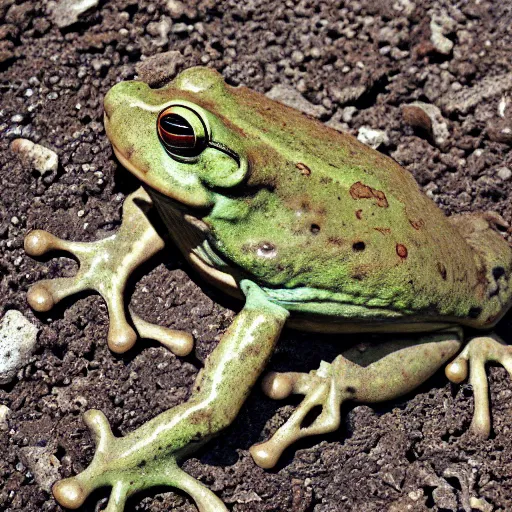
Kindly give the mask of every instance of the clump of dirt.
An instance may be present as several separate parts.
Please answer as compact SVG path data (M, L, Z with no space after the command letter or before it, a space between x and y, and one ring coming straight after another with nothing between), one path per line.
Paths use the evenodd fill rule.
M73 275L77 263L64 258L36 262L23 253L23 237L31 228L44 228L66 239L90 241L112 234L119 225L122 199L138 185L116 162L102 124L102 97L114 83L141 75L161 84L185 67L201 64L217 68L230 84L243 84L265 93L280 84L271 94L308 109L323 121L357 135L360 128L385 131L376 138L379 148L410 170L430 197L447 213L493 210L512 222L511 80L512 8L509 2L422 1L309 1L109 0L90 3L90 10L70 12L67 1L0 0L0 250L0 314L16 308L40 329L36 352L11 383L0 386L0 402L11 410L0 431L0 509L8 511L61 511L48 491L51 475L68 476L85 468L93 455L92 440L80 417L87 408L103 409L117 434L126 434L160 412L186 399L198 368L233 318L234 305L198 286L172 247L146 265L147 274L133 286L131 301L136 310L150 320L193 332L196 339L195 355L181 360L157 345L140 345L121 358L109 352L105 343L108 321L105 306L97 296L70 300L46 314L35 315L24 299L29 285L42 278ZM311 439L287 451L276 471L264 471L253 463L247 448L270 435L293 410L293 405L272 402L255 389L232 427L184 464L185 470L212 488L233 511L331 512L335 511L512 510L512 443L510 433L511 382L502 367L490 370L490 391L493 410L493 437L483 442L466 433L471 420L472 394L469 385L451 386L440 374L412 395L388 405L343 407L344 427L324 439ZM339 350L340 337L321 337L287 331L269 369L315 369L321 359L332 360ZM126 510L196 510L187 496L163 488L133 497ZM59 166L44 172L35 171L9 147L14 138L26 138L56 152ZM413 102L436 104L436 133L425 115L403 108ZM511 316L502 320L498 332L511 343ZM82 509L91 511L107 494L97 493ZM158 74L146 59L160 54Z

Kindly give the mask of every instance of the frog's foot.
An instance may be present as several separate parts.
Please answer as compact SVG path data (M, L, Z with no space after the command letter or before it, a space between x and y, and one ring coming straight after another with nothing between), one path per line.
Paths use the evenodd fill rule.
M305 398L284 425L280 427L270 440L251 447L250 452L257 465L266 468L271 468L276 464L283 451L295 441L307 436L332 432L340 426L340 405L347 400L371 403L393 399L414 389L427 379L459 350L460 342L454 338L455 333L447 332L423 337L419 340L398 340L381 344L370 351L355 346L341 354L330 364L322 362L319 369L308 374L300 373L271 373L263 380L263 390L272 399L284 399L292 393L303 394ZM316 407L321 407L321 413L309 424L308 414Z
M169 455L163 459L155 459L151 461L143 461L133 465L128 460L135 447L131 444L126 443L126 438L115 438L104 414L97 410L89 410L84 415L84 420L92 433L96 446L96 453L88 468L76 476L59 481L53 487L52 491L58 503L64 507L75 510L80 507L91 492L101 487L111 486L112 490L106 512L123 512L127 498L139 491L155 486L171 486L179 489L190 495L196 503L200 512L227 512L227 509L216 495L202 484L179 468L176 461L176 456Z
M269 373L262 382L263 391L270 397L274 399L283 399L293 393L305 395L304 399L284 425L279 428L270 440L250 447L250 452L254 460L260 467L267 468L274 467L284 450L299 439L309 436L331 432L339 428L340 422L340 404L350 396L341 391L335 377L333 365L322 361L319 369L308 374L291 372L285 373ZM323 408L321 412L310 425L306 425L305 421L309 413L317 406Z
M491 428L491 423L489 399L488 384L485 366L486 362L495 362L504 366L512 378L512 347L506 345L500 340L493 337L480 337L470 341L454 361L447 365L445 372L449 380L455 383L462 383L469 376L469 381L473 389L474 397L474 414L470 429L476 434L485 438L489 436Z
M41 281L32 286L29 290L27 298L30 305L34 310L41 312L49 311L55 304L64 298L85 290L95 290L103 297L107 304L110 321L108 337L108 345L114 352L123 353L132 347L138 336L126 319L123 298L123 294L128 278L135 268L163 248L164 242L151 225L141 207L151 207L151 200L145 191L141 188L126 198L123 207L123 222L117 233L105 239L90 243L69 242L56 237L48 232L41 230L32 231L25 239L25 251L32 256L40 256L51 250L60 250L72 253L79 261L80 267L76 276L72 278L61 278ZM179 355L187 355L192 349L192 340L190 334L151 325L132 313L133 323L141 336L156 339Z

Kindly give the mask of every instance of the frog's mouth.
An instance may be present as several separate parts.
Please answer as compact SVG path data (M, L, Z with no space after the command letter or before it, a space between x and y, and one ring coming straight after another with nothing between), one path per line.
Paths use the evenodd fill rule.
M207 280L227 293L236 297L242 297L237 284L240 272L226 262L215 249L215 244L211 243L211 231L209 227L201 218L200 212L195 212L181 203L152 189L147 190L153 200L160 216L164 222L175 243L191 265L196 270Z

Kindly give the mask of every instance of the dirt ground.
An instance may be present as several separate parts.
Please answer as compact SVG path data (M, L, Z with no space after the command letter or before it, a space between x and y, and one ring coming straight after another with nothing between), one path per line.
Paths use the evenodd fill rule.
M90 407L104 410L117 435L128 433L158 413L185 400L202 362L218 341L239 306L203 287L171 246L138 272L131 292L131 306L148 320L191 331L196 339L195 353L179 359L156 344L140 343L123 357L113 355L104 344L108 323L105 304L97 295L70 299L47 314L33 314L24 298L29 285L42 278L73 275L78 265L69 258L34 260L23 253L23 237L32 228L43 228L70 240L92 241L110 235L119 227L122 199L138 185L116 162L102 125L102 97L115 82L140 76L163 82L188 66L200 64L216 67L231 84L242 84L266 93L279 83L300 92L310 113L357 136L362 126L387 132L379 148L410 170L424 189L447 214L492 209L512 223L512 1L478 1L264 1L92 0L88 12L76 13L67 1L0 0L0 314L16 308L40 329L35 352L11 383L0 386L0 402L11 410L7 428L0 433L0 511L59 511L48 489L58 475L69 476L85 468L93 456L93 443L80 415ZM490 369L490 392L493 411L493 435L483 442L467 433L473 406L471 387L449 385L441 371L418 391L395 402L372 406L344 405L342 428L329 436L307 440L287 451L275 471L263 471L253 463L247 448L270 435L288 417L297 401L273 402L255 389L232 427L183 464L186 471L212 488L233 512L266 511L318 512L345 511L512 511L511 384L503 367ZM321 359L332 360L339 351L339 337L315 336L289 331L283 336L269 369L315 369ZM126 511L196 511L190 499L167 488L133 496ZM41 175L10 149L10 142L20 136L56 151L59 167ZM439 106L434 126L420 110L403 108L413 100ZM81 510L92 511L106 500L107 491L94 494ZM510 314L499 324L498 333L512 343ZM148 57L173 51L157 61Z

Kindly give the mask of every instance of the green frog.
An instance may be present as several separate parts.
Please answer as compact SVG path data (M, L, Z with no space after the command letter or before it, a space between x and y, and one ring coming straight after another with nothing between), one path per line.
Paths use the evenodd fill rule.
M180 356L191 352L193 341L189 334L151 324L123 306L123 292L127 278L136 267L163 247L164 242L147 218L148 208L156 208L173 240L200 278L246 302L199 373L188 401L162 413L125 437L114 437L104 413L92 409L83 416L98 446L86 471L55 483L52 493L61 505L76 510L93 490L107 485L112 488L107 512L122 512L128 496L153 486L170 485L191 495L201 512L218 512L228 510L215 494L180 468L180 460L233 422L250 391L262 373L285 326L313 332L339 333L340 355L309 373L289 372L268 374L262 381L263 391L274 399L283 399L296 392L305 398L272 438L250 448L256 465L273 468L285 448L300 438L335 431L340 423L340 404L346 400L369 403L393 399L416 388L447 362L446 376L458 384L469 376L474 392L475 408L471 428L477 435L488 436L491 428L485 365L488 360L503 364L512 375L512 350L491 333L464 342L463 329L490 331L511 305L512 249L497 230L505 221L493 213L446 216L421 192L413 177L393 160L340 132L247 88L228 86L215 70L199 67L185 70L164 88L153 89L141 81L119 82L104 98L106 132L120 163L144 184L125 200L122 226L115 235L94 243L67 242L41 230L32 231L25 240L26 251L35 257L55 248L71 252L81 261L77 277L39 281L28 292L28 301L35 310L47 311L62 298L86 289L99 291L108 305L110 321L108 344L117 354L129 350L140 336L159 340ZM347 333L386 333L393 340L362 347L342 347ZM312 422L304 420L313 407L321 411Z

